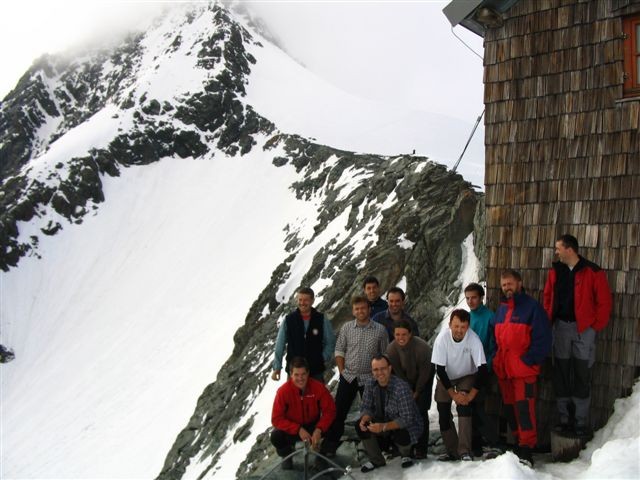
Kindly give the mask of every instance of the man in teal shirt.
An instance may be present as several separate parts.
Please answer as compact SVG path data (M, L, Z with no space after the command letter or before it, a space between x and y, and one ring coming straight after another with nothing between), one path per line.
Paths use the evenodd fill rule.
M491 363L495 350L495 340L493 334L490 330L490 321L495 314L483 303L485 292L482 286L476 283L471 283L464 289L465 298L471 314L471 323L470 327L480 338L482 342L488 368L491 372Z
M481 395L478 395L474 404L472 424L473 432L472 444L475 456L481 456L482 450L487 458L492 458L503 452L498 447L498 422L497 415L489 415L485 410L485 402L487 396L497 398L493 393L498 390L495 376L491 374L492 370L492 360L495 353L495 338L489 322L494 317L494 313L483 302L485 294L484 288L479 283L470 283L464 290L465 297L471 316L470 328L480 337L485 355L488 369L490 373L488 385Z

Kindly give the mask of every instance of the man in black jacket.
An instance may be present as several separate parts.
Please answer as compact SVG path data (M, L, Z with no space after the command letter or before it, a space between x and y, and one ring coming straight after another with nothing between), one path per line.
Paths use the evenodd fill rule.
M378 313L386 311L388 307L388 303L383 299L381 298L379 280L373 276L366 276L363 282L363 289L369 303L370 309L370 317L372 318Z

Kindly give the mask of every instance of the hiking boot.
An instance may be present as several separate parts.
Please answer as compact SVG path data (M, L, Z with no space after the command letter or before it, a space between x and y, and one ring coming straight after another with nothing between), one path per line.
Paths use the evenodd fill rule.
M492 459L496 458L504 453L504 450L500 448L496 447L485 446L487 447L483 447L483 458L486 459Z
M293 459L294 458L290 457L281 462L281 466L282 470L293 470Z
M401 462L401 468L407 468L413 466L414 463L412 458L408 457L402 457Z
M458 461L459 459L457 456L449 454L450 453L446 453L444 454L443 454L438 457L438 461L445 462L454 461Z
M532 448L524 446L520 446L517 451L517 455L521 464L529 467L533 468L534 464L532 454Z
M376 469L377 468L384 466L385 465L376 465L369 461L367 462L361 466L361 472L363 473L367 473L372 471Z
M422 448L416 448L414 452L414 458L419 460L426 459L427 457L427 450Z
M460 458L461 461L473 461L473 457L468 453L465 453L461 455Z

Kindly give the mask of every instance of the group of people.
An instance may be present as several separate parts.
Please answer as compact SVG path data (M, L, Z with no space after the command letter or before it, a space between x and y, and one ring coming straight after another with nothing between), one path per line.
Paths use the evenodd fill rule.
M500 392L504 414L516 444L514 450L523 464L533 466L532 451L537 441L535 406L538 380L542 364L551 352L553 360L553 380L559 419L555 429L559 434L585 437L590 434L589 418L591 369L595 361L595 333L607 325L612 305L611 296L604 270L580 256L577 238L563 234L554 244L558 261L553 263L544 286L543 305L525 292L519 272L505 269L500 275L501 301L495 314L484 303L484 288L475 282L465 287L464 293L469 310L456 309L451 312L448 327L441 330L431 347L420 335L417 324L404 310L405 292L396 286L387 290L387 302L380 297L380 285L375 277L364 278L364 294L351 299L353 319L342 326L336 338L328 318L313 308L314 292L309 288L300 288L296 295L298 308L285 317L278 331L272 378L279 381L284 360L289 378L278 390L273 407L271 440L283 462L283 469L293 469L291 455L297 441L304 441L328 458L335 455L345 428L345 421L357 394L361 398L359 416L354 428L369 458L361 467L361 472L368 472L386 465L384 451L398 452L403 469L427 456L429 429L428 411L431 405L434 375L438 377L434 393L445 452L438 459L442 461L469 461L480 454L490 458L504 451L498 435L497 420L488 417L483 400L494 389ZM340 373L335 399L324 384L324 372L334 359ZM452 404L456 407L459 421L456 429L451 412Z

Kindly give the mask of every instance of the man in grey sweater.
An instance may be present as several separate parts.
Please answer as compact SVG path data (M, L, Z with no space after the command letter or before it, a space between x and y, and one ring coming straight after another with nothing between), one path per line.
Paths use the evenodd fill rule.
M413 335L411 324L405 320L398 320L394 326L394 341L387 347L387 355L391 363L395 375L404 380L410 385L414 400L423 419L423 432L416 445L414 457L418 459L426 459L429 434L429 423L428 412L431 402L434 373L431 362L431 349L425 340Z

